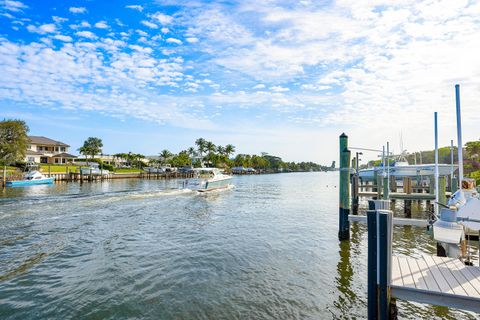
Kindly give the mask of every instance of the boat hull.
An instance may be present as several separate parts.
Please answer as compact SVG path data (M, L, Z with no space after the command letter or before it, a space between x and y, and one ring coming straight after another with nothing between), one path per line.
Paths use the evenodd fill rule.
M54 179L52 176L51 178L47 178L34 180L23 180L11 181L7 181L6 186L9 187L21 187L37 185L48 184L53 184L54 180Z
M221 189L228 188L228 187L231 183L232 179L230 176L229 178L214 180L196 179L192 179L188 180L183 183L183 188L185 188L200 192L206 192Z
M394 166L390 167L390 176L400 179L405 177L409 177L426 176L433 175L435 171L435 165L429 164L427 165L420 165L398 166ZM383 167L376 167L367 169L359 170L359 176L361 180L366 181L373 181L375 176L375 170L377 175L381 175L384 171ZM440 164L438 167L440 176L445 176L450 175L451 165L447 164ZM454 169L459 168L455 164Z

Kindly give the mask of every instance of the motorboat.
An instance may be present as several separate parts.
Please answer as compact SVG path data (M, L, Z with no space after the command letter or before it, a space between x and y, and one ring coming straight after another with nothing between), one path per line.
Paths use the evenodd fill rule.
M162 168L152 167L144 167L143 170L148 173L152 173L156 174L160 173L164 173L166 171Z
M181 182L183 188L197 191L202 192L210 191L214 190L227 188L231 185L232 177L233 176L222 173L220 169L216 168L193 168L192 171L194 175L194 178L183 180Z
M406 177L410 177L425 176L434 175L435 169L435 164L423 164L409 165L407 161L396 161L388 167L390 176L399 179ZM362 181L373 181L376 175L380 175L387 172L387 168L381 165L376 167L359 170L359 176ZM441 176L446 176L451 174L452 164L438 164L439 174ZM458 165L454 165L453 168L455 171L458 167Z
M14 187L27 186L45 184L51 184L55 181L53 177L47 177L43 175L40 171L36 170L32 170L25 174L24 179L22 180L7 181L6 184L7 187Z
M110 170L102 169L100 168L98 163L94 162L90 163L86 163L88 167L84 167L80 169L80 171L82 175L90 175L97 176L101 175L104 176L108 176L110 172L108 171Z

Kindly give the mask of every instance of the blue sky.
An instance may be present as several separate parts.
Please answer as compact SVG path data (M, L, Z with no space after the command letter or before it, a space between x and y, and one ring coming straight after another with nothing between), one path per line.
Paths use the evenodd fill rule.
M461 83L466 139L478 139L478 115L480 59L480 3L472 1L351 1L118 1L0 1L0 117L26 119L32 134L46 136L66 142L76 150L89 135L103 138L105 153L134 152L152 155L166 148L176 152L191 146L196 138L203 137L221 145L233 143L241 153L271 152L287 160L329 162L337 158L337 138L344 131L350 135L353 145L378 148L388 140L395 149L401 133L405 145L410 151L433 147L432 125L433 111L439 111L441 144L447 145L454 136L454 83Z

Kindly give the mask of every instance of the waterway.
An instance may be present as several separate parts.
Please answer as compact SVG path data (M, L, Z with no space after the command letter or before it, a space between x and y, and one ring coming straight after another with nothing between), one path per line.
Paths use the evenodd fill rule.
M338 243L338 173L296 173L234 177L234 188L204 194L176 190L177 183L173 180L120 180L92 183L62 183L51 186L6 189L0 195L0 319L38 319L42 318L85 319L360 319L366 318L367 264L366 227L361 224L351 224L351 242ZM412 255L435 252L435 244L422 228L408 227L395 227L394 252ZM474 314L439 307L399 301L399 319L476 319ZM414 215L421 216L422 207L414 206Z

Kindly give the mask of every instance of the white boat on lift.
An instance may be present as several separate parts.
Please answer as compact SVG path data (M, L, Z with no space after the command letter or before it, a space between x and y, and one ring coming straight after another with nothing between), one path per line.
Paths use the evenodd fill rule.
M103 169L101 169L99 164L95 162L89 162L91 163L87 163L88 167L84 167L80 169L81 174L83 175L104 176L104 177L109 175L109 170Z
M406 177L426 176L433 175L435 170L435 164L422 164L410 165L406 160L400 158L392 164L389 168L390 176L399 179ZM375 176L375 171L377 175L381 174L387 169L381 165L376 167L359 170L359 176L362 181L373 181ZM452 164L439 164L438 167L440 176L450 175L452 167ZM458 169L458 165L453 165L454 170Z
M188 189L196 191L203 192L215 190L228 188L231 184L232 180L232 176L222 173L220 169L216 168L194 168L193 170L194 178L182 180L182 186L184 189Z

